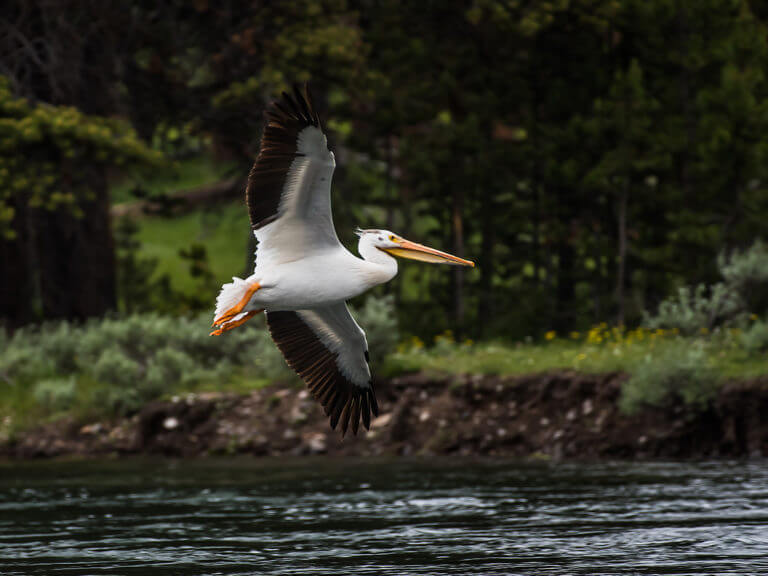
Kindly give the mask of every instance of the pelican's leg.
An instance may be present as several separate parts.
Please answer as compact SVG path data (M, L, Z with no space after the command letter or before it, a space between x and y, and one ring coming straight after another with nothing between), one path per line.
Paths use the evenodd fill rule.
M226 311L214 320L212 326L216 326L221 324L230 320L242 312L243 308L247 305L255 292L259 290L261 286L258 282L253 282L246 290L244 295L238 303L233 307Z
M249 311L243 314L242 317L236 320L223 323L219 328L211 332L209 335L213 336L214 335L218 336L243 324L251 318L261 312L263 312L263 309L253 311Z

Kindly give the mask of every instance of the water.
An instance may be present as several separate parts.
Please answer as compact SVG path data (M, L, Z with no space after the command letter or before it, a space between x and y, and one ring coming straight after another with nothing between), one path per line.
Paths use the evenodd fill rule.
M113 462L0 464L0 574L90 575L105 574L165 575L248 574L768 574L768 463L532 464L462 460L338 460L317 458L298 460L117 461Z

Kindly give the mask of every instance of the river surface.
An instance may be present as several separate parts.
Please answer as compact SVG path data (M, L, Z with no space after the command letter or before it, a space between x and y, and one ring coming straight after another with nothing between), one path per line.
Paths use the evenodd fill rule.
M0 575L75 575L332 574L768 574L768 462L556 464L461 460L363 460L309 458L293 460L247 459L223 460L0 463Z

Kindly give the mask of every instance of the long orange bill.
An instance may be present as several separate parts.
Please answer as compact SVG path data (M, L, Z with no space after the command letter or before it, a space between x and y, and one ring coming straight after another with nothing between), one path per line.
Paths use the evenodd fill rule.
M474 262L413 242L406 240L398 240L399 247L393 248L387 248L382 250L394 256L426 262L440 264L445 264L474 267Z

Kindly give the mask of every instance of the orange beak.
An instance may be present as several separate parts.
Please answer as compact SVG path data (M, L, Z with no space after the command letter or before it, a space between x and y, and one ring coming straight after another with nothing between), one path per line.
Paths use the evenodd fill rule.
M392 248L382 248L382 250L394 256L431 263L456 265L474 267L475 265L472 261L466 260L450 254L416 243L403 239L396 239L395 241L399 246Z

